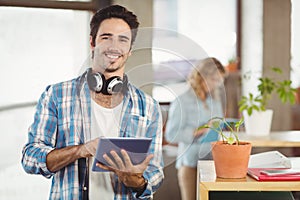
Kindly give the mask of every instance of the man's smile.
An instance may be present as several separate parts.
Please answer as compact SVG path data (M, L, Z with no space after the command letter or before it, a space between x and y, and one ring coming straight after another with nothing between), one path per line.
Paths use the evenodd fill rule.
M110 59L115 61L119 58L122 57L122 54L118 53L115 53L108 52L104 53L105 56Z

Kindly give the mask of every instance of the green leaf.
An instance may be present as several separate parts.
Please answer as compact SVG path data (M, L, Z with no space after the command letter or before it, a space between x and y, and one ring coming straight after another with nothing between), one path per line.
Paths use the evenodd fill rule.
M239 142L238 134L240 126L243 124L244 120L243 118L236 122L229 122L224 118L216 117L214 117L210 119L209 122L211 122L198 127L198 129L207 128L214 130L219 134L224 142L228 142L226 143L231 145L236 143L238 146ZM221 121L230 133L230 135L228 136L223 134L223 129L220 129L220 127Z
M276 72L274 73L282 74L282 70L280 68L276 67L272 67L272 69L271 67L272 71Z
M253 105L253 109L257 111L261 110L260 109L257 105Z
M231 136L227 138L227 140L228 144L232 145L235 141L234 137Z
M239 111L242 112L242 111L247 109L249 107L246 105L242 105L241 107L240 105Z
M212 123L212 127L216 129L220 127L220 121L218 120L214 120Z
M254 110L261 111L265 111L267 106L268 106L268 101L273 97L272 94L274 92L280 100L283 103L287 103L288 100L293 105L296 101L295 95L296 89L292 87L292 81L287 79L287 80L278 81L273 77L259 77L258 79L259 83L257 87L259 94L254 96L251 92L246 95L242 96L241 101L238 103L239 109L241 112L245 110L247 111L248 115L252 115L253 111ZM269 67L272 71L278 74L282 74L282 70L278 67Z
M198 127L197 130L205 129L206 128L210 128L208 124L204 124L204 125Z
M251 107L249 107L247 111L248 115L251 116L252 114L252 112L253 108Z
M294 93L290 92L292 93L289 93L289 100L291 104L295 104L296 100Z

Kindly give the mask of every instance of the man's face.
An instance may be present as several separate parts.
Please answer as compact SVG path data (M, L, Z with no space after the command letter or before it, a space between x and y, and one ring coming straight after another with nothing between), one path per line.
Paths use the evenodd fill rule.
M118 71L122 68L124 71L124 66L126 61L128 57L131 53L131 41L132 39L131 30L128 24L124 20L116 18L110 18L112 19L107 19L102 22L99 27L96 38L95 43L95 47L91 47L94 51L94 64L93 68L97 71L110 73Z

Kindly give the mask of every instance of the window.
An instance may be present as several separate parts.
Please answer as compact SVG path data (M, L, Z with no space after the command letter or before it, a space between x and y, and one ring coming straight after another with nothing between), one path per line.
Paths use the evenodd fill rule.
M174 99L176 95L181 93L186 87L184 82L194 64L199 60L205 57L209 56L218 58L226 66L229 60L236 57L236 0L219 1L215 0L210 1L204 0L191 1L175 0L154 0L154 26L156 30L153 35L153 48L152 52L155 65L154 70L154 79L158 84L153 89L153 97L159 101L169 101Z
M52 83L73 78L79 75L81 69L85 66L85 62L89 57L89 25L90 13L86 11L78 11L54 9L21 8L17 7L0 7L0 20L1 24L0 35L0 53L1 57L0 61L1 69L0 78L1 82L0 91L1 95L0 102L0 123L2 136L2 140L0 156L3 158L0 164L0 199L46 199L48 198L51 181L39 176L28 175L23 170L20 163L22 148L26 141L27 137L27 130L33 119L34 107L35 103L46 86ZM36 194L38 188L39 195Z
M292 5L291 22L292 20L291 29L291 41L291 69L292 67L291 74L291 78L294 87L300 87L300 76L299 78L300 70L300 58L299 54L300 50L300 12L299 14L300 6L300 2L296 0L292 0Z

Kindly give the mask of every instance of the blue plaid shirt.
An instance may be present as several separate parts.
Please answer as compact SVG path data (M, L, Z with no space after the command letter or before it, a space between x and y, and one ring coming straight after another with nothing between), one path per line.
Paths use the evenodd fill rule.
M79 160L54 173L48 170L46 163L46 156L50 151L68 146L77 145L82 144L89 140L91 125L91 99L89 90L86 81L86 75L85 74L75 79L53 85L47 87L38 102L33 124L29 127L28 142L24 147L22 153L22 164L25 171L32 174L40 174L48 178L53 177L49 200L50 199L71 200L82 199L83 191L84 178L87 165ZM163 171L162 148L162 119L159 104L148 95L128 83L128 91L124 97L123 104L121 126L119 136L124 137L151 137L152 141L149 152L155 155L143 175L148 182L147 187L143 194L137 198L136 193L119 181L115 175L114 180L114 187L115 195L114 199L150 199L161 184L164 178Z

